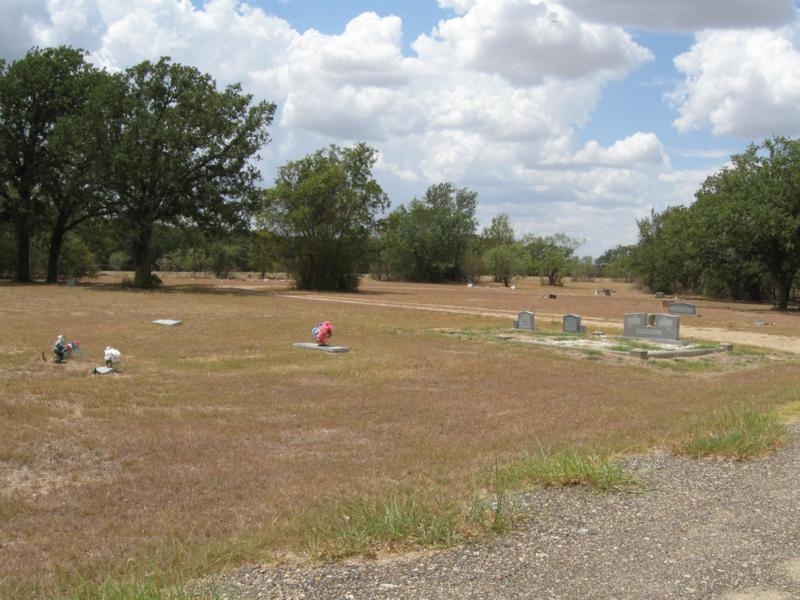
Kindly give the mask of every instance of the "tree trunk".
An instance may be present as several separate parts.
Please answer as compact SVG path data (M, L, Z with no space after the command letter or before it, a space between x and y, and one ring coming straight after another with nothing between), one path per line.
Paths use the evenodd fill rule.
M31 268L31 247L30 232L27 221L22 218L17 218L15 230L17 246L17 268L16 281L24 283L28 283L32 281Z
M151 288L157 285L156 281L151 272L150 249L150 244L152 232L152 226L139 226L133 245L133 259L135 267L135 272L133 286L139 288Z
M47 283L57 283L58 279L58 265L61 251L66 231L62 224L58 223L51 234L50 245L48 255L47 278Z
M791 289L791 279L785 280L780 280L777 282L778 288L778 310L787 310L788 306L789 296Z

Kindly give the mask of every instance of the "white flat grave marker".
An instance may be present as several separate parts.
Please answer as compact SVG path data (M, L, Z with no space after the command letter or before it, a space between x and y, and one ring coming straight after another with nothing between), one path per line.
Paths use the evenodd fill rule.
M151 322L154 324L166 326L177 326L182 325L182 320L162 319L158 319Z
M98 374L104 375L107 374L112 374L114 371L114 369L110 367L101 366L99 367L95 367L93 373Z
M298 348L321 351L331 353L342 353L349 352L349 348L341 346L321 346L315 343L309 343L294 343L292 347Z

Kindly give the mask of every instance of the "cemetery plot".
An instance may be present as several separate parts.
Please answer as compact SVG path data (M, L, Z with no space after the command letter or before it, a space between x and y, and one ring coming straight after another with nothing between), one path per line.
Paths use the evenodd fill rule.
M609 364L644 364L681 370L728 370L738 368L750 368L757 364L772 364L791 360L791 356L783 353L769 353L749 348L736 349L733 345L688 341L679 346L669 342L662 342L656 339L645 339L614 335L577 335L563 331L538 329L530 334L494 328L487 328L462 330L446 328L435 329L438 334L490 344L499 343L533 346L557 351L574 357L602 360Z
M656 299L630 296L627 307L615 304L626 292L594 297L592 283L575 296L567 286L555 300L539 299L546 290L520 285L515 292L482 286L367 285L363 295L307 294L280 288L221 289L212 281L199 292L187 285L143 295L87 282L75 287L1 285L0 413L6 432L0 443L0 597L25 597L17 591L94 577L181 573L216 563L207 557L232 556L246 562L288 552L304 556L306 519L338 501L386 496L399 489L426 492L445 502L469 502L476 469L538 447L569 447L599 440L618 448L657 443L712 409L747 402L768 409L800 389L798 362L771 354L725 353L696 358L641 361L629 357L630 350L651 349L652 340L615 340L626 348L560 347L560 343L594 340L595 317L607 310L622 332L620 314L659 310ZM352 350L336 356L294 349L292 343L309 339L309 324L324 318L336 324L335 342ZM52 359L53 336L61 331L78 336L86 354L57 365ZM124 354L123 373L103 377L91 373L110 343ZM523 307L536 313L536 332L511 329L512 321ZM562 332L564 314L580 315L588 335ZM153 318L179 316L185 325L170 329L151 324ZM781 315L768 316L776 331L790 333ZM515 338L544 339L548 346ZM418 303L437 310L420 310L407 303ZM548 320L539 311L558 312Z

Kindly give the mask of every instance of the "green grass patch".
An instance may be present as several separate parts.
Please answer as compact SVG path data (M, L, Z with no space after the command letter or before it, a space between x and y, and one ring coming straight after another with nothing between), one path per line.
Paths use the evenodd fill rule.
M583 348L578 349L579 353L591 357L601 357L604 355L604 351L592 349Z
M745 347L736 347L728 353L731 356L752 357L765 356L769 353L767 351L753 348Z
M498 477L510 487L517 488L532 484L547 486L561 486L584 485L602 492L621 491L636 491L641 489L641 483L636 476L626 471L618 460L614 460L610 454L590 449L569 449L556 451L540 448L539 452L534 453L500 467Z
M416 545L448 546L458 543L466 539L467 520L455 504L416 494L391 494L372 500L357 499L340 502L334 502L321 510L310 512L304 516L307 546L313 555L326 559L373 553L381 547L398 547Z
M654 359L652 362L653 366L680 372L703 372L713 369L718 366L713 359L707 358L693 359L675 358L673 359Z
M198 597L185 591L179 586L166 587L162 584L153 580L145 580L133 582L117 582L109 580L100 584L88 582L82 585L78 585L69 591L55 596L56 600L181 600ZM207 595L199 597L205 598L214 598L218 596Z
M696 426L690 438L673 446L673 451L678 454L696 457L714 456L738 460L745 460L758 457L773 451L787 443L789 439L789 434L784 424L774 412L760 413L749 407L735 407L722 412L716 412L706 421Z
M664 349L660 346L654 345L650 343L632 339L626 339L622 340L619 340L615 345L610 348L611 350L625 352L633 350L638 350L659 351Z

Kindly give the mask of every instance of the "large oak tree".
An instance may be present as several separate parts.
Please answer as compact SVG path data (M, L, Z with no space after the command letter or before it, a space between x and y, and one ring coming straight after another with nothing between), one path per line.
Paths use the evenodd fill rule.
M23 58L8 65L0 61L0 218L11 222L16 241L16 279L22 282L31 282L31 241L34 235L49 226L51 235L48 281L55 281L61 244L65 232L86 214L87 203L92 194L88 190L87 177L91 170L85 162L89 154L78 147L86 148L86 131L77 136L79 116L86 107L93 88L103 74L84 61L84 51L64 47L41 49L33 48Z
M103 150L102 176L113 197L109 211L126 224L132 238L132 257L135 267L134 286L151 287L158 283L151 272L155 264L150 247L156 223L215 227L240 221L251 201L255 202L259 172L254 163L259 150L268 140L268 128L274 116L275 105L267 102L252 103L252 95L243 94L238 84L218 90L212 78L193 67L173 63L166 57L154 63L145 61L121 74L96 97L94 117L105 124L103 137L96 142Z

